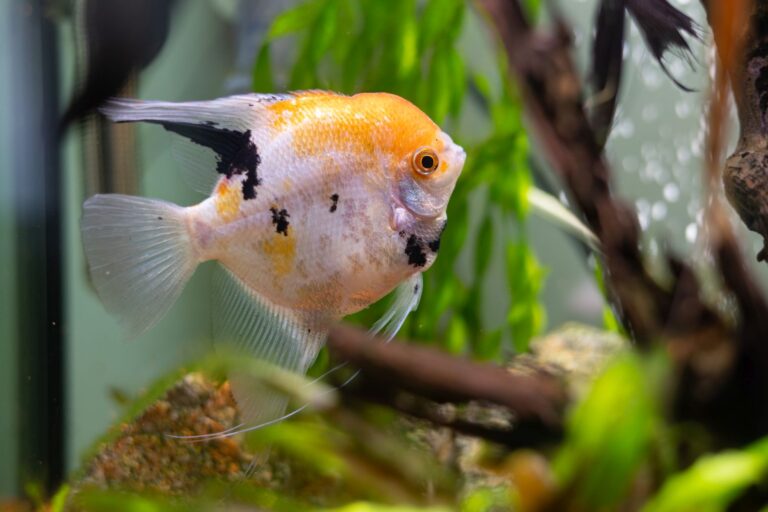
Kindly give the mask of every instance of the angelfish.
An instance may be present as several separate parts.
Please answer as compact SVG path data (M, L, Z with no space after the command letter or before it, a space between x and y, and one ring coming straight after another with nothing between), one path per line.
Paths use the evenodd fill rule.
M234 341L247 353L302 374L314 360L332 323L377 301L396 289L391 307L372 329L391 338L418 302L422 284L421 274L435 262L446 221L446 208L465 161L465 152L420 109L401 97L385 93L364 93L348 96L319 90L284 94L246 94L199 102L178 103L121 99L111 100L100 110L115 122L153 122L213 152L217 160L210 170L212 192L200 203L186 208L161 200L121 195L97 195L84 202L82 237L93 283L107 310L118 316L134 335L157 323L174 302L199 263L215 259L224 269L225 280L217 287L217 310L212 314L217 337ZM283 398L258 396L246 379L232 379L233 390L245 422L267 421L280 414L286 405Z

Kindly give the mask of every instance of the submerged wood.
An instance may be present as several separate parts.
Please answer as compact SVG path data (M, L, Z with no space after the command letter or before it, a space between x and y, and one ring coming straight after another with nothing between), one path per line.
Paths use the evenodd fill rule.
M750 441L768 432L768 411L759 404L768 400L768 306L743 260L735 237L727 231L712 237L709 248L722 275L726 291L734 296L737 308L735 321L724 318L703 299L698 280L688 263L667 254L669 278L661 281L649 273L643 261L637 215L628 205L613 194L610 182L610 169L587 118L582 87L572 59L570 34L561 20L556 19L550 31L532 28L518 0L480 0L480 5L488 12L490 21L496 28L507 54L510 70L519 85L530 122L551 165L562 178L568 192L602 245L608 290L623 322L638 347L645 349L663 344L676 366L676 380L668 408L673 419L699 421L712 430L717 446L731 446Z

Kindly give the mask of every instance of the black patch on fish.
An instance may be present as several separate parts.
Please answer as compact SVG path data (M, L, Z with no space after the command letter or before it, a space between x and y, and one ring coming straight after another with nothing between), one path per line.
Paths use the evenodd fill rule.
M277 210L277 208L270 208L272 215L272 222L276 227L276 232L288 236L289 221L287 220L290 216L285 209Z
M407 240L404 253L408 256L408 263L416 267L422 267L426 265L427 260L423 245L423 241L413 234L411 234Z
M339 196L336 192L330 196L331 201L332 199L332 204L329 211L332 213L336 211L337 209L338 204Z
M193 123L159 122L165 129L186 137L194 143L208 148L214 151L217 157L217 172L229 178L235 175L245 175L246 177L242 184L242 193L245 200L254 199L256 195L256 188L261 182L256 171L261 162L257 148L251 138L251 130L239 131L220 127L217 123L210 121L197 124Z
M242 192L244 200L248 200L256 198L256 188L261 182L254 171L253 173L250 172L246 173L246 178L242 184Z
M447 225L447 221L444 222L436 239L429 241L427 245L432 252L436 253L439 251L441 240L442 235Z

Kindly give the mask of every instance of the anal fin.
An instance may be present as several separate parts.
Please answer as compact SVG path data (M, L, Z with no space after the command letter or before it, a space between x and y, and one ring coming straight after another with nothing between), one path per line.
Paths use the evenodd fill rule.
M303 375L315 359L327 336L327 326L321 325L309 318L305 318L299 313L273 304L245 286L242 281L229 271L220 266L215 278L214 315L213 320L214 334L216 345L261 360L286 370ZM240 411L241 421L247 426L253 427L266 424L278 418L284 413L289 396L275 389L269 388L260 380L243 372L235 372L230 377L232 391Z

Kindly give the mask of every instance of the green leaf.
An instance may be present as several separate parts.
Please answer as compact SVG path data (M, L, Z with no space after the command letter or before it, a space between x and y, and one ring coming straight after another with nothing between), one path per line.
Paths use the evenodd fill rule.
M507 316L507 320L516 352L520 353L528 351L531 338L537 334L543 329L546 317L544 309L538 302L538 297L544 282L545 272L539 265L526 242L522 241L510 242L507 247L506 270L512 303Z
M384 505L367 502L356 502L339 508L327 509L323 509L324 512L450 512L450 509L445 507L418 507L403 505Z
M267 42L283 37L290 34L294 34L306 29L313 24L322 2L314 1L310 2L304 2L283 12L274 19L271 24L267 36Z
M574 489L576 501L586 510L613 510L628 489L632 479L645 458L658 420L658 407L654 397L666 371L666 360L659 355L643 359L633 354L624 354L612 363L595 381L586 397L574 408L567 421L567 437L555 460L555 469L563 488Z
M329 49L333 41L336 36L339 7L338 0L326 0L316 20L311 29L307 40L308 54L313 64L317 64Z
M422 14L419 25L420 31L419 47L423 53L429 47L448 43L450 35L456 36L450 33L450 29L456 22L461 20L461 14L464 9L464 2L461 0L429 0L426 5Z
M247 442L249 446L261 449L273 448L279 450L293 458L304 462L315 471L322 475L336 477L349 476L351 469L342 455L337 452L339 440L334 438L336 434L325 425L318 423L293 421L280 423L279 428L270 428L258 429L247 434Z
M530 20L534 25L539 18L539 14L541 10L541 0L524 0L523 5L529 17Z
M599 241L592 231L585 225L564 205L556 198L545 192L535 187L530 187L527 191L527 199L532 212L551 222L558 227L574 235L588 245L594 250L599 251Z
M476 89L487 103L492 104L493 100L490 83L487 77L481 74L475 72L471 74L471 79Z
M451 98L449 112L454 117L458 117L462 109L467 89L467 79L466 66L459 52L453 46L449 50L448 63L450 80Z
M466 324L462 317L457 315L451 317L448 328L445 347L449 353L456 354L461 354L465 352L467 346L468 334Z
M604 327L607 331L614 332L628 338L626 331L614 311L610 306L606 305L603 308L603 323ZM594 278L597 285L606 302L608 302L608 296L603 275L604 274L602 264L598 262L595 264L594 271Z
M516 510L515 503L511 488L504 486L490 488L484 487L475 489L468 494L461 503L460 512L482 512L500 510Z
M428 93L427 98L428 112L434 121L439 124L444 120L449 111L451 103L450 89L445 85L450 82L451 74L451 70L449 61L450 57L450 53L445 49L437 48L434 53L430 65L430 70L428 78L429 83L434 85Z
M642 510L644 512L706 512L725 511L730 503L750 486L760 483L765 477L768 470L768 438L764 438L744 450L723 452L715 455L708 455L700 458L690 468L667 479L657 495L650 500Z
M87 489L78 493L74 498L77 509L92 512L180 512L192 510L199 510L201 508L180 503L168 497L154 496L143 496L138 494L118 491L108 491L92 489Z
M271 48L269 44L265 42L261 47L258 54L256 62L253 69L253 75L252 86L254 91L259 92L267 93L274 90L274 84L272 79L271 58Z
M474 354L477 359L484 360L496 360L499 358L502 346L502 330L496 329L485 333L477 337L477 341L474 345Z
M474 264L475 279L480 280L486 274L490 261L494 246L493 239L493 219L490 213L486 213L481 224L479 229L475 246L475 266Z
M414 17L405 17L402 21L397 41L397 50L399 54L398 63L398 76L402 79L414 72L418 63L418 34L416 21Z
M50 512L64 512L70 492L70 486L64 483L55 494L51 500L50 507Z

